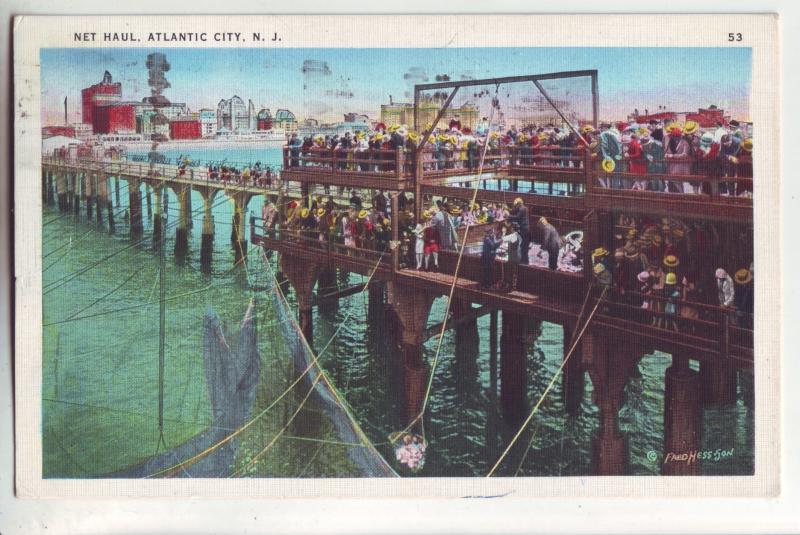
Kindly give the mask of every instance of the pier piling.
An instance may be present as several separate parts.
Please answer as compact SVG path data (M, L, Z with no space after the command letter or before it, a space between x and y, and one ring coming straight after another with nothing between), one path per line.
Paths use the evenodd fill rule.
M139 239L142 235L143 231L142 212L142 198L140 188L142 183L138 180L128 176L129 198L130 228L130 235L131 239Z
M671 453L675 455L690 454L700 448L701 398L699 373L689 368L689 358L675 354L672 359L672 364L665 373L664 418L664 447L661 471L663 475L699 475L699 463L673 460L666 457Z
M500 399L503 418L511 427L517 428L525 418L527 406L526 391L526 332L527 318L522 315L503 310L500 345Z
M562 390L563 400L567 414L574 416L578 414L583 400L583 396L585 385L584 371L581 359L581 352L580 343L578 343L562 371ZM563 326L563 358L567 358L573 343L573 337L574 325L568 324Z
M176 232L174 251L177 263L184 263L188 250L188 221L189 217L187 200L188 194L188 188L181 186L174 186L175 192L177 197L179 210L178 222Z
M213 259L213 251L215 230L213 213L212 212L212 205L215 194L213 190L204 195L203 194L204 212L201 240L201 248L200 253L201 269L205 272L210 272Z

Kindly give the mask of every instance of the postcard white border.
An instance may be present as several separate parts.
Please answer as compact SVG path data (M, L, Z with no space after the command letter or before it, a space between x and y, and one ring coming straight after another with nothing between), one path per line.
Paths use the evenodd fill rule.
M14 20L15 148L16 393L16 479L18 496L27 497L364 497L447 497L506 495L514 497L672 497L775 496L779 493L780 445L781 265L774 247L767 247L780 225L780 82L778 17L767 15L667 15L657 16L609 15L547 16L543 15L437 16L303 16L294 16L120 17L22 17ZM365 38L369 47L632 46L751 47L753 60L751 110L760 149L754 152L756 270L759 275L756 305L756 401L755 476L669 478L654 476L538 478L349 479L99 480L57 480L41 478L41 329L41 260L38 253L41 234L39 72L39 49L46 47L91 47L71 41L75 31L141 31L156 27L164 31L178 31L189 26L200 31L262 31L266 28L282 28L282 47L365 47ZM725 40L728 32L746 28L744 41L733 46ZM219 43L187 43L180 47L218 47ZM376 27L382 28L379 42L369 39ZM251 43L235 43L236 47L258 46ZM173 44L159 43L159 48L172 48ZM408 28L414 28L414 39L408 37Z

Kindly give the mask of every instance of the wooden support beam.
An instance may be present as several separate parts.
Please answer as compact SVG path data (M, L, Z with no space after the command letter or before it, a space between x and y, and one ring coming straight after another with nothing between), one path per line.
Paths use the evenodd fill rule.
M318 304L322 301L333 301L359 293L363 291L366 285L362 283L350 286L346 288L337 291L321 294L316 294L314 300L314 304Z
M448 319L446 325L445 329L451 329L474 320L482 316L490 313L496 310L494 306L485 305L478 308L471 309L462 315ZM425 329L423 336L423 341L427 341L440 333L442 328L442 321Z

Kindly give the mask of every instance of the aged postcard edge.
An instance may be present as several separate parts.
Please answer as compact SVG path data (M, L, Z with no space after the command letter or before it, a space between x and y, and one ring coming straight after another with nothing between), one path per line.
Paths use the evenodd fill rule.
M630 15L570 16L446 16L454 35L441 36L441 16L378 16L180 17L181 22L223 31L250 31L279 26L292 38L283 41L283 47L364 47L353 29L380 23L386 30L380 47L585 46L728 46L723 37L732 29L745 28L752 37L740 44L753 49L751 111L761 145L772 149L758 151L755 160L754 240L756 244L756 268L761 273L756 302L756 403L757 407L755 477L726 476L722 490L719 477L666 478L657 477L569 478L465 478L391 481L369 480L209 480L171 481L89 480L46 480L41 478L41 331L37 326L41 324L40 187L37 170L40 166L39 48L77 46L71 41L72 31L109 31L158 26L161 31L177 29L177 17L17 17L14 22L15 165L16 377L16 411L17 495L23 497L105 496L110 497L184 496L227 497L349 497L458 496L493 495L558 497L771 496L779 495L781 316L774 306L782 300L780 264L765 264L771 229L780 228L779 87L780 72L777 15L672 15L655 17ZM624 41L614 31L594 37L580 31L589 20L594 27L627 28ZM533 37L524 30L538 19L545 21ZM412 40L404 32L411 23L420 37ZM322 36L314 30L324 23L327 29Z

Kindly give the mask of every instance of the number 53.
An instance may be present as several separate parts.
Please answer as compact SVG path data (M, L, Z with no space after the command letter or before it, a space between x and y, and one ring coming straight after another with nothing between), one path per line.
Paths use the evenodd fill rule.
M726 39L730 42L734 42L734 41L738 42L742 41L743 38L742 33L728 33L728 39Z

